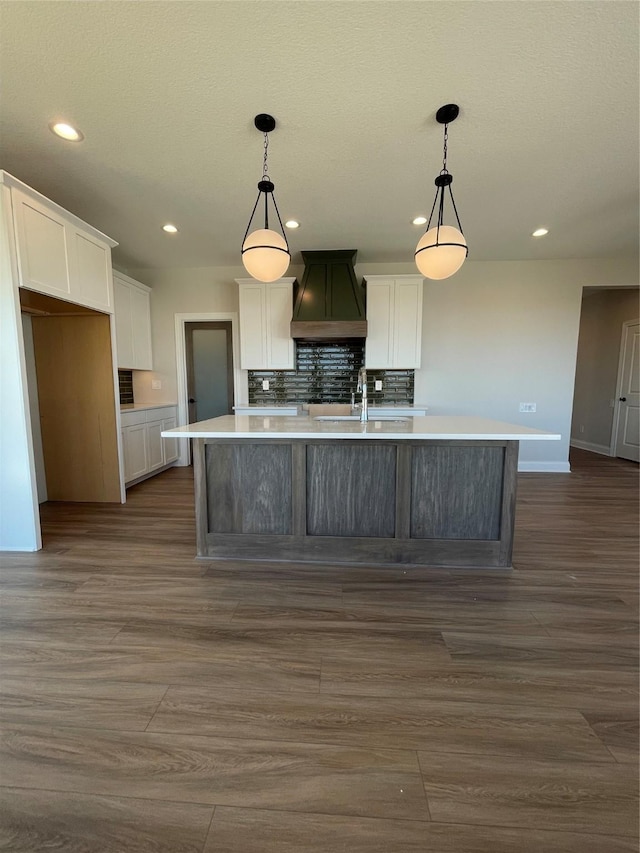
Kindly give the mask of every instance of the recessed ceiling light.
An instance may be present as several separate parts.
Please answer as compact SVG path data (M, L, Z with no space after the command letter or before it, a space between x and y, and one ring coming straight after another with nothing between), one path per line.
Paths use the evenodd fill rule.
M51 131L58 136L68 141L81 141L85 138L82 132L67 123L61 122L55 122L48 125Z
M412 220L412 224L417 225L422 225L426 224L427 220L426 217L422 216L418 216Z
M176 226L172 224L168 223L169 224L166 224L162 227L165 232L173 234L178 232L178 230Z
M296 220L290 219L285 222L285 226L291 229L295 229L299 227L300 223Z
M533 238L534 237L540 237L544 236L548 233L548 229L542 228L540 228L536 230L532 233Z

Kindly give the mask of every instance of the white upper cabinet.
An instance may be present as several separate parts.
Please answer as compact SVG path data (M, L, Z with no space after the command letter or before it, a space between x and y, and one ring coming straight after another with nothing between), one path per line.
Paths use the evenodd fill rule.
M294 368L294 344L290 334L290 327L293 304L293 290L294 278L284 278L271 283L258 282L254 279L236 279L239 286L240 362L241 369L277 369L282 370Z
M373 276L366 277L366 293L368 330L365 347L365 364L366 368L385 369L415 369L421 366L422 301L423 287L423 278L419 276Z
M113 311L112 289L109 285L111 278L111 249L103 243L73 227L71 227L71 253L72 263L71 268L76 275L71 277L77 279L79 296L82 304L94 307L100 306L105 310Z
M69 269L67 261L68 253L67 241L68 233L65 220L54 212L18 190L12 189L12 201L17 243L18 264L20 285L41 292L65 299L70 297L70 282Z
M150 295L150 288L114 270L113 277L113 286L115 306L115 319L117 362L118 368L148 370L152 370Z
M113 313L111 271L111 248L117 244L55 204L19 182L11 178L10 183L20 286L107 313Z

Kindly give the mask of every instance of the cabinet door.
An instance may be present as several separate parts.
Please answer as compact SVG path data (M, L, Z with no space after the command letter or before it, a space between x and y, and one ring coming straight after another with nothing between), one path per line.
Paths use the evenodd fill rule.
M273 283L265 285L267 321L266 326L267 360L264 367L270 369L294 369L294 346L290 331L290 327L292 316L292 298L293 294L292 285L287 283Z
M164 465L174 461L178 458L178 438L163 438L164 460ZM172 429L177 426L177 421L176 417L162 419L162 431Z
M152 471L162 466L164 463L163 440L161 436L162 426L162 421L155 421L146 424L147 430L147 449L148 471Z
M365 346L365 366L369 368L388 369L393 367L394 345L394 302L395 284L393 279L379 281L367 281L366 293L367 307L367 336Z
M395 283L394 320L394 341L392 366L397 369L416 369L421 367L422 300L423 282L421 278L405 281L398 279Z
M114 275L113 281L117 359L117 364L119 368L131 369L135 367L134 360L131 291L130 286Z
M106 244L72 226L69 226L70 240L69 260L71 284L71 293L75 302L109 313L113 312L111 273L111 250Z
M68 300L71 295L71 288L68 259L69 248L67 243L69 236L69 227L65 220L43 205L13 187L11 192L16 234L19 277L20 286Z
M264 284L257 282L239 284L240 353L240 369L264 369L266 365L266 350L265 295Z
M132 286L130 290L131 322L133 333L133 367L142 370L152 370L150 304L149 293Z
M125 484L147 473L147 424L143 423L132 426L122 428L122 434L124 453Z

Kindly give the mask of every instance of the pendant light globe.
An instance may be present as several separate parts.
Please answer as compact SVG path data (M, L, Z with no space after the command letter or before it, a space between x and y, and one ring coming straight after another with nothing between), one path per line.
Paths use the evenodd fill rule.
M429 229L423 236L416 247L415 262L421 274L427 278L434 280L440 280L448 278L458 271L467 257L467 245L463 234L454 226L440 225Z
M282 277L290 265L291 258L286 241L280 234L269 229L258 229L247 236L242 246L242 261L245 268L252 277L261 282L272 282Z

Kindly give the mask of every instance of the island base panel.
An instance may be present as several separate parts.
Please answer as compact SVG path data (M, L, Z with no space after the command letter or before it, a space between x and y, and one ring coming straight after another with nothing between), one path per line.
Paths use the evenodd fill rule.
M512 550L518 443L514 441L343 440L257 439L194 439L194 457L198 555L206 558L343 563L365 563L369 565L408 564L460 567L510 567Z

